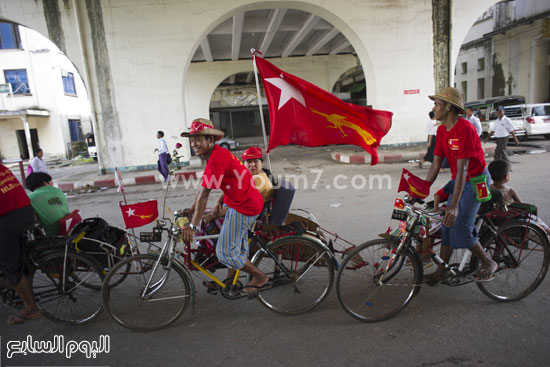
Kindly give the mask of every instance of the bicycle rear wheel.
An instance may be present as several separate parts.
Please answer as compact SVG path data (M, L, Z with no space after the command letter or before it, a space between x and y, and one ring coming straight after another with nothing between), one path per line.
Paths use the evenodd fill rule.
M163 328L175 321L183 314L188 306L191 295L191 286L188 276L178 263L174 261L170 270L165 269L167 260L163 260L157 265L158 255L145 254L125 259L116 264L106 276L102 290L103 303L106 311L116 322L130 329L143 330L154 330ZM148 290L143 294L149 282ZM120 278L124 279L120 284Z
M548 236L537 225L523 221L511 221L498 228L499 242L494 235L484 241L483 246L488 254L497 262L499 267L494 279L490 282L476 283L482 292L489 297L498 301L507 302L519 300L533 292L540 284L546 275L549 264L549 247Z
M423 273L421 263L416 252L407 250L404 256L400 255L392 262L392 257L398 244L390 240L384 239L377 239L365 243L353 249L343 261L337 274L336 287L338 301L344 310L353 317L364 322L376 322L386 320L404 309L414 296L419 292ZM391 265L386 273L385 270L389 263Z
M273 288L261 292L258 297L264 306L271 310L282 314L291 315L301 314L312 309L323 301L329 293L333 283L334 275L334 265L331 257L327 250L313 240L302 236L282 237L275 241L267 248L289 272L290 276L286 275L272 257L264 252L260 252L253 262L256 267L267 274L273 284Z
M36 301L44 316L55 321L60 321L77 324L83 324L89 322L98 316L103 311L100 289L104 278L100 267L94 259L86 255L72 252L57 251L45 255L38 260L38 267L32 274L31 284Z

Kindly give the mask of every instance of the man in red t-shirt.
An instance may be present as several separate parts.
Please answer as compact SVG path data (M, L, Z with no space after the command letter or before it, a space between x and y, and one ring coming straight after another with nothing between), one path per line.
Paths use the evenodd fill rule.
M481 262L481 266L475 281L491 281L498 266L491 258L487 256L478 240L474 225L477 212L481 203L476 200L476 194L469 180L482 174L487 175L486 187L489 187L490 180L480 140L474 127L469 121L459 117L459 113L464 111L463 98L460 92L454 88L445 88L429 98L434 101L433 111L436 120L444 122L437 130L433 164L429 168L426 180L433 183L437 177L443 158L447 158L453 177L448 187L452 187L445 213L442 230L442 243L440 257L448 264L454 248L468 248ZM425 276L428 285L435 285L443 281L445 269L442 263L435 272Z
M25 308L8 318L8 324L20 324L26 321L39 318L41 313L35 302L29 281L24 272L24 244L21 240L21 232L28 225L34 221L34 215L30 200L20 183L8 168L0 164L0 270L4 274L0 278L0 287L14 289L25 304Z
M194 213L189 225L183 232L183 239L187 242L191 241L204 214L211 189L221 189L224 195L223 202L228 207L216 246L216 253L220 262L233 269L240 269L250 274L252 278L248 285L242 290L246 293L253 293L271 286L268 276L253 265L248 258L248 231L262 210L264 204L262 196L256 188L250 172L233 154L215 144L225 134L221 131L214 128L211 121L200 118L193 121L189 132L182 132L181 137L189 137L191 145L196 155L206 159L207 163L203 174L202 183L191 209Z

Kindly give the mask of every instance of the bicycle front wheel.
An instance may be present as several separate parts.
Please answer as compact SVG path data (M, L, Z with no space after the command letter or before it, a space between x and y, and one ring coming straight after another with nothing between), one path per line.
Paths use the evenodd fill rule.
M549 264L549 245L548 236L537 225L523 221L511 221L498 228L498 239L493 235L482 244L486 251L498 264L498 269L493 280L489 282L477 283L477 285L484 294L493 299L504 302L516 301L532 293L540 284L546 275Z
M99 265L94 259L84 254L69 252L57 251L45 255L38 260L38 267L32 275L31 283L35 299L44 316L55 321L60 321L77 324L84 324L96 318L103 310L100 291L103 280L103 274Z
M393 241L385 239L377 239L365 243L353 249L343 261L337 274L336 287L338 301L344 310L353 317L364 322L376 322L385 320L393 316L402 310L420 290L423 272L421 263L416 252L407 250L404 255L399 255L394 259L392 258L398 245Z
M328 250L312 240L303 236L281 237L266 248L278 260L276 261L268 254L262 251L254 260L254 265L269 276L269 281L273 283L273 288L261 292L258 297L264 306L271 310L282 314L291 315L301 314L312 309L323 301L329 293L333 283L334 275L334 265ZM283 271L281 266L285 268L288 274Z
M179 318L185 311L188 306L191 295L191 285L187 275L177 262L173 261L171 269L165 269L167 260L163 259L158 263L158 255L144 254L122 260L111 269L105 278L102 290L103 303L106 311L116 322L130 329L143 330L154 330L164 328Z

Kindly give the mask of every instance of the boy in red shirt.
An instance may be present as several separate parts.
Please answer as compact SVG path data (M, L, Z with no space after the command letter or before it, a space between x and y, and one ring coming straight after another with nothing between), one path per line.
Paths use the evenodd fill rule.
M24 273L24 244L21 239L21 231L35 220L30 200L20 183L7 167L0 165L0 267L5 277L0 277L0 284L5 288L14 289L25 304L25 308L13 315L9 316L7 323L11 325L24 323L25 321L39 318L41 313L35 302L31 286L28 279Z
M451 193L449 197L443 221L442 234L441 258L447 263L451 256L454 248L468 248L481 262L480 270L476 276L476 281L489 281L494 278L494 274L498 267L497 263L487 256L478 240L474 225L477 212L481 203L476 198L476 194L471 183L467 182L477 176L486 175L484 186L487 191L490 184L490 176L487 169L480 140L474 127L469 121L459 117L459 113L464 111L463 98L460 92L454 88L445 88L429 98L434 101L433 109L436 120L444 122L437 130L434 162L430 167L426 180L433 183L437 177L444 156L448 160L452 175L452 179L449 184ZM434 285L440 283L443 279L445 268L440 264L435 272L426 276L427 284Z
M262 210L264 205L263 198L256 188L250 172L233 154L215 144L215 140L219 140L225 134L221 131L214 128L211 121L200 118L193 121L189 132L182 132L181 137L189 137L191 145L196 154L207 160L207 164L204 171L201 185L191 209L194 213L188 228L183 230L183 239L187 242L191 241L204 214L211 189L222 189L224 198L223 202L228 207L217 243L216 252L219 261L230 268L240 269L250 274L252 278L248 285L242 290L246 293L253 293L271 286L268 276L253 265L248 258L248 231Z

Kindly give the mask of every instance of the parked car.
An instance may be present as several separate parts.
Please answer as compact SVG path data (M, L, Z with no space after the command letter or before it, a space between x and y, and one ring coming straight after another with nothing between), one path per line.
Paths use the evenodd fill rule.
M95 137L93 133L88 133L85 138L86 139L87 149L89 156L93 158L93 159L97 161L97 149L95 141Z
M240 144L236 141L230 138L224 137L216 142L218 145L229 150L233 150L237 148L239 145Z
M543 103L539 104L530 104L522 105L522 119L524 128L526 132L526 136L539 135L544 135L546 139L550 139L550 103Z

